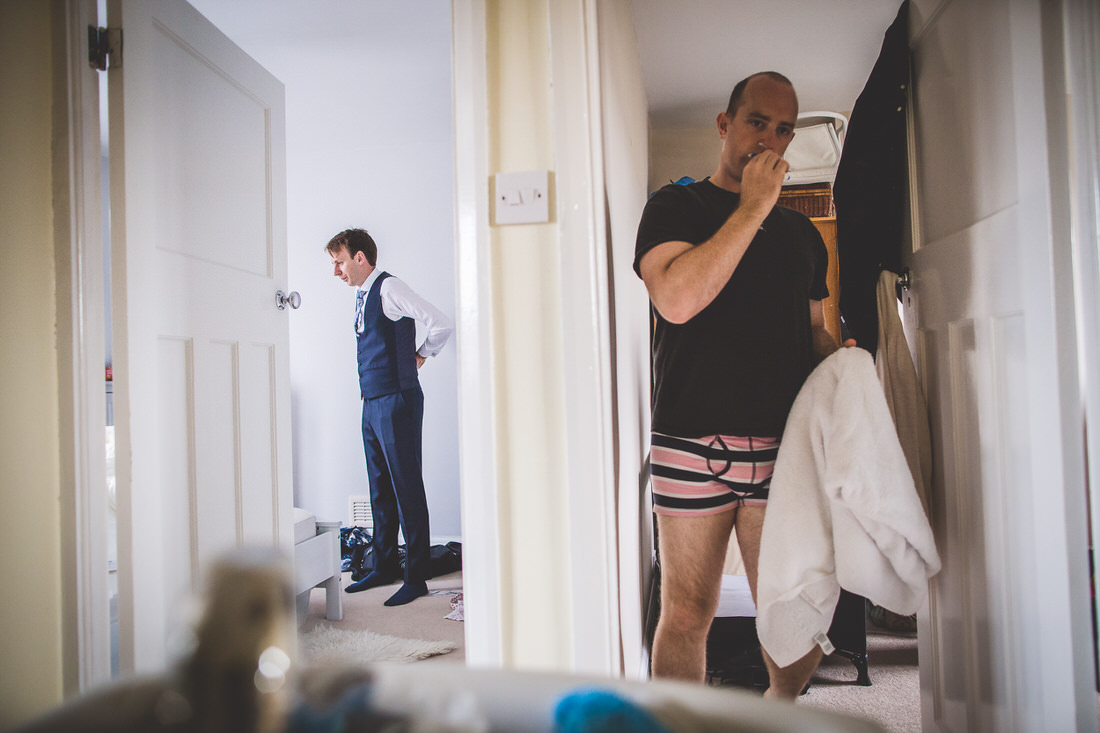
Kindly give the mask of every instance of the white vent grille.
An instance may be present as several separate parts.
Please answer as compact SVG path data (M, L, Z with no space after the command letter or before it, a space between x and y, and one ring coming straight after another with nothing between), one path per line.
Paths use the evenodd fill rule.
M361 495L349 497L349 506L350 526L359 526L373 532L373 518L369 496Z

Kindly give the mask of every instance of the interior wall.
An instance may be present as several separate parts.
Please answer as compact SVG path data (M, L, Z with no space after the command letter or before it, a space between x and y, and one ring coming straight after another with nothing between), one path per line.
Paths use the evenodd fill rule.
M641 436L648 433L648 324L644 290L631 270L635 226L645 198L646 136L645 100L627 3L522 3L489 0L485 3L487 115L487 167L491 172L539 169L551 170L551 220L544 224L498 226L490 219L494 363L495 503L500 515L488 523L498 547L500 663L506 666L617 674L628 663L635 677L641 650L641 574L638 500L640 468L645 456ZM560 115L592 103L595 128ZM578 432L601 444L595 451L575 443ZM593 318L597 323L577 323L576 318Z
M649 134L649 152L648 193L654 192L663 186L684 176L689 176L696 180L700 180L714 173L721 144L716 125L703 127L683 128L654 127ZM715 115L722 110L720 101L715 102Z
M4 682L0 686L0 728L5 728L57 704L62 697L60 546L60 485L57 323L52 187L52 109L51 4L39 2L6 2L0 5L0 19L5 28L18 29L0 48L0 95L6 100L0 113L0 170L4 171L0 194L0 289L6 299L0 324L0 378L4 419L0 427L0 464L3 468L4 511L0 513L0 574L9 588L0 599L0 658L5 660Z
M491 227L495 324L498 455L502 602L502 657L506 666L567 670L571 663L571 635L567 548L561 547L565 515L566 483L561 458L565 453L563 398L563 331L557 314L561 312L560 275L557 252L557 221L543 223ZM489 127L489 169L494 172L554 169L548 20L546 0L523 3L492 0L486 2ZM555 204L552 182L551 212Z
M379 244L379 266L397 276L451 317L455 315L453 135L451 125L451 12L449 0L426 0L415 3L342 3L330 0L308 4L245 0L229 4L216 0L191 0L203 14L286 85L289 288L302 294L302 307L291 314L291 374L295 501L321 518L348 521L348 495L369 495L360 429L361 413L353 332L354 290L335 279L324 246L331 236L348 227L365 227ZM419 374L425 397L423 469L434 543L461 538L458 456L457 355L453 339L436 358L429 359Z

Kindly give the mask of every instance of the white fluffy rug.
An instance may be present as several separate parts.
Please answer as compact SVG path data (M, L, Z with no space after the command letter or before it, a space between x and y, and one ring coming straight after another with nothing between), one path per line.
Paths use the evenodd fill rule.
M368 664L382 662L411 662L453 651L457 646L452 642L412 640L383 635L363 630L343 630L322 624L300 636L300 651L304 660L313 664Z

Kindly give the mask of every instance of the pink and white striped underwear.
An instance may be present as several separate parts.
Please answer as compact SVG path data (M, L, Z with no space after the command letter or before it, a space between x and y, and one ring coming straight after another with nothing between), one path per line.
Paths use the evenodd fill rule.
M766 504L775 461L780 441L776 438L714 435L697 438L682 438L653 432L651 436L651 467L654 507L655 513L676 516L699 516L720 513L741 505L762 506Z

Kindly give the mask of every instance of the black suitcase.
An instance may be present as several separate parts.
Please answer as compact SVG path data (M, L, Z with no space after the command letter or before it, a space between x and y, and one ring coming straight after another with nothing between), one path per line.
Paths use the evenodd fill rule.
M754 689L761 692L768 687L768 676L763 662L754 617L717 617L712 623L707 642L707 683L722 686L729 685ZM857 672L856 684L870 687L866 640L866 600L862 597L842 590L828 634L837 654L852 662Z

